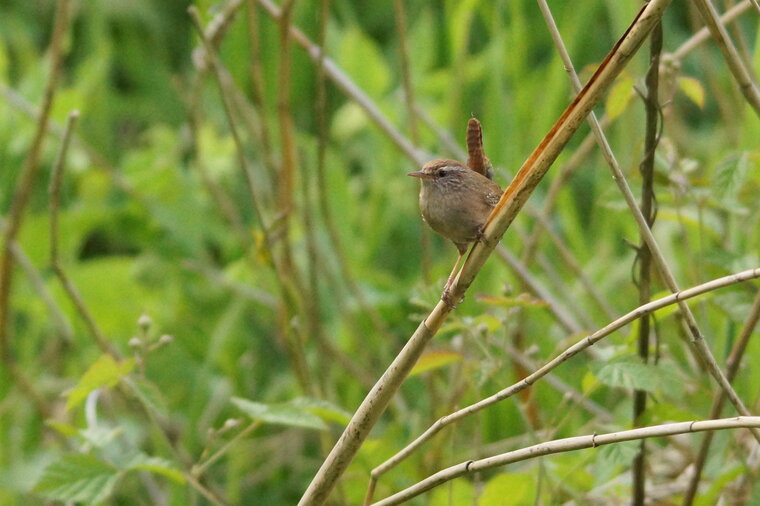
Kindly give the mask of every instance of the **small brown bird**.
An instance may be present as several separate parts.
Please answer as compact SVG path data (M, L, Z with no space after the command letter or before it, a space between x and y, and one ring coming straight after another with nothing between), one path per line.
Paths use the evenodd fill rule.
M451 240L457 247L459 256L445 286L444 297L446 297L456 271L470 243L478 239L481 235L488 216L501 197L502 191L497 183L457 161L449 159L436 159L425 164L422 169L408 174L421 179L421 189L419 199L420 208L423 219L432 229L445 238Z

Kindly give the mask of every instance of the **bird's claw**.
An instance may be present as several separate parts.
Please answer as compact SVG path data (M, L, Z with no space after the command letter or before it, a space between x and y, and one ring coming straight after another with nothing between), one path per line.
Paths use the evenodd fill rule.
M490 249L495 249L495 244L487 240L485 234L485 225L478 228L477 234L475 240L477 242L483 243L487 247Z
M456 302L452 300L452 294L450 290L450 286L447 284L441 296L441 300L452 310L456 310L457 304L461 303L464 299L464 297L461 298Z

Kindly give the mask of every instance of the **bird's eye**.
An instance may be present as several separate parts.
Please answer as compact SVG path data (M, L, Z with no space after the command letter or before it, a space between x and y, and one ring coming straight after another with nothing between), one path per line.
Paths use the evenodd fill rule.
M444 169L440 169L438 172L438 176L441 177L445 177L447 174L448 176L448 170Z

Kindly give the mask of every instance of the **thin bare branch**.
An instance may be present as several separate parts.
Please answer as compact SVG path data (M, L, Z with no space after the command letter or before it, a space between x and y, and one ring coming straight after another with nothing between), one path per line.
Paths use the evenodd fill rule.
M741 272L713 280L650 302L631 311L591 334L581 339L546 364L518 382L488 397L448 415L440 418L422 434L391 458L373 470L371 474L373 479L377 479L404 460L423 444L444 428L483 409L515 395L530 386L567 360L633 321L662 308L722 287L760 277L760 266L758 268Z
M615 45L584 89L569 106L524 164L495 207L484 230L482 241L475 244L461 270L450 287L450 300L460 300L526 201L581 123L601 98L603 93L626 65L660 17L671 0L652 0L639 13L623 36ZM324 503L337 482L419 357L430 339L434 336L453 308L451 302L441 300L426 319L422 321L405 346L360 405L340 438L320 468L299 502L303 506Z
M542 209L530 213L538 219L548 223L557 201L560 191L564 186L570 177L581 165L586 160L596 143L593 133L589 133L583 140L567 161L560 169L551 181L549 188L544 199ZM531 258L535 255L538 245L538 241L542 232L547 229L544 227L534 227L531 234L523 242L522 257L527 260ZM606 128L610 123L609 116L604 116L601 121L602 128Z
M420 141L418 112L419 108L416 103L410 63L407 32L407 26L404 0L394 0L394 8L396 27L396 32L398 36L403 90L407 112L407 120L409 135L413 144L419 147ZM420 234L420 261L423 278L427 284L431 279L431 231L427 228L422 226ZM412 186L412 190L416 191L416 187Z
M574 316L561 305L551 292L548 291L529 271L526 265L517 258L509 249L500 244L496 249L496 253L510 268L518 278L534 295L548 304L550 310L563 328L570 333L577 333L582 331L583 327L574 317Z
M726 374L728 380L732 382L736 376L743 356L750 338L760 318L760 290L759 290L752 305L746 320L737 338L727 361ZM694 466L694 470L690 477L688 486L684 494L683 505L689 506L693 503L713 438L711 433L707 433L702 442ZM721 390L716 393L712 404L709 417L716 418L720 416L726 399L725 393Z
M696 47L706 41L710 38L710 30L705 26L686 41L675 51L669 55L676 60L681 60ZM720 24L727 25L732 22L742 14L746 12L752 6L749 0L744 0L731 8L720 17ZM753 3L758 0L752 0Z
M536 224L540 225L533 230L544 230L552 242L562 258L562 262L570 269L574 277L579 280L590 296L603 312L608 319L614 318L615 311L610 305L608 301L604 298L590 278L586 274L578 261L570 250L568 246L550 224L543 213L535 213Z
M0 358L19 387L23 391L34 401L36 407L44 419L49 416L49 411L44 401L14 359L9 335L11 331L9 319L14 257L11 250L23 222L25 211L40 169L40 160L42 145L46 135L62 66L64 47L63 41L69 26L69 0L57 0L49 53L50 69L45 85L43 98L36 124L33 139L24 161L23 168L17 183L3 232L2 249L0 256Z
M188 11L206 51L206 56L209 60L214 70L214 74L219 85L220 95L232 137L235 143L239 166L245 177L248 192L253 209L260 224L266 247L271 249L271 244L269 236L269 227L264 217L253 174L244 156L245 151L241 137L233 117L232 108L229 97L232 95L226 91L230 87L228 82L229 74L222 71L222 66L210 42L206 37L198 11L195 6L191 6Z
M263 63L263 55L261 45L261 36L259 32L259 12L257 0L247 0L247 23L250 52L248 71L249 71L251 100L258 115L260 126L257 131L260 140L263 163L266 168L271 185L276 181L277 166L274 158L269 124L266 120L270 115L265 98L265 85ZM252 119L255 115L247 113L242 117Z
M561 392L567 397L593 415L600 421L604 423L609 423L613 421L613 417L612 413L576 390L555 375L550 373L545 376L546 382L553 388ZM537 367L536 363L521 351L508 344L505 349L510 358L518 362L527 370L535 370Z
M12 244L15 240L23 222L25 209L35 184L40 167L39 160L61 71L64 47L63 40L69 25L69 0L59 0L56 5L55 17L49 52L50 68L31 146L27 153L19 180L14 193L3 236L3 248L0 257L0 352L2 359L8 363L12 361L9 339L9 325L10 297L13 268L13 256L10 250Z
M118 353L99 328L94 318L88 309L83 299L63 268L60 260L58 246L59 231L58 221L60 206L60 196L65 167L66 155L79 115L78 110L73 110L68 116L61 144L53 169L49 188L50 202L50 260L52 268L81 317L101 350L114 356L118 356Z
M282 267L273 253L273 239L270 227L264 219L263 210L258 194L253 173L246 159L244 146L233 115L233 107L231 98L235 95L229 74L225 70L204 31L199 12L195 6L189 6L188 12L205 49L206 55L214 70L214 75L217 81L224 110L235 146L239 165L245 177L248 191L252 206L261 227L261 233L263 237L263 245L272 263L273 270L283 297L289 307L295 307L301 301L299 296L301 292L297 287L299 280L293 275L285 275ZM297 377L304 391L308 391L309 386L308 373L299 336L294 335L295 331L288 325L288 319L280 317L280 321L283 331L291 362ZM287 272L293 274L295 270Z
M673 423L604 434L596 434L567 438L546 442L487 458L467 461L442 470L408 488L374 504L374 506L389 506L399 504L460 476L476 473L513 463L532 459L543 456L634 440L700 432L744 428L760 428L760 417L752 416L734 418Z
M307 38L300 30L291 26L290 35L301 47L305 49L308 55L316 62L321 58L325 73L343 92L354 100L373 120L381 129L408 157L421 165L431 157L423 151L419 150L404 137L390 122L375 105L371 99L328 57L322 55L322 49ZM269 0L258 0L261 4L273 18L279 20L282 15L282 10Z
M743 95L756 114L760 117L760 87L753 81L751 73L738 53L736 48L731 40L725 27L721 22L715 8L709 0L693 0L704 21L722 53L731 72L736 80Z
M604 156L610 167L614 179L623 195L629 210L637 222L641 236L650 251L664 283L671 292L677 293L679 288L674 276L648 225L647 220L638 206L635 198L604 135L594 114L590 113L588 117L589 124L596 137ZM684 317L684 324L691 339L694 353L702 359L707 366L708 370L719 385L726 393L739 414L750 415L749 411L728 382L707 345L694 316L687 304L680 302L679 307ZM581 84L560 35L550 11L544 0L538 0L543 14L548 25L554 41L570 76L575 91L581 90ZM760 443L760 431L752 430L754 436Z
M67 344L71 344L73 337L73 329L69 321L63 311L54 299L43 278L40 272L33 264L31 260L20 245L14 241L10 246L10 250L14 257L14 260L25 273L31 284L47 308L55 327L60 333L62 338ZM5 221L0 218L0 236L4 229Z

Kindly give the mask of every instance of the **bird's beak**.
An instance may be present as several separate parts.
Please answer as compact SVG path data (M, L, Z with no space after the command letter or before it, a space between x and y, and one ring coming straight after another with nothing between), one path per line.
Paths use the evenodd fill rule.
M425 178L429 177L429 174L426 173L421 171L416 171L408 173L408 176L410 176L418 178Z

